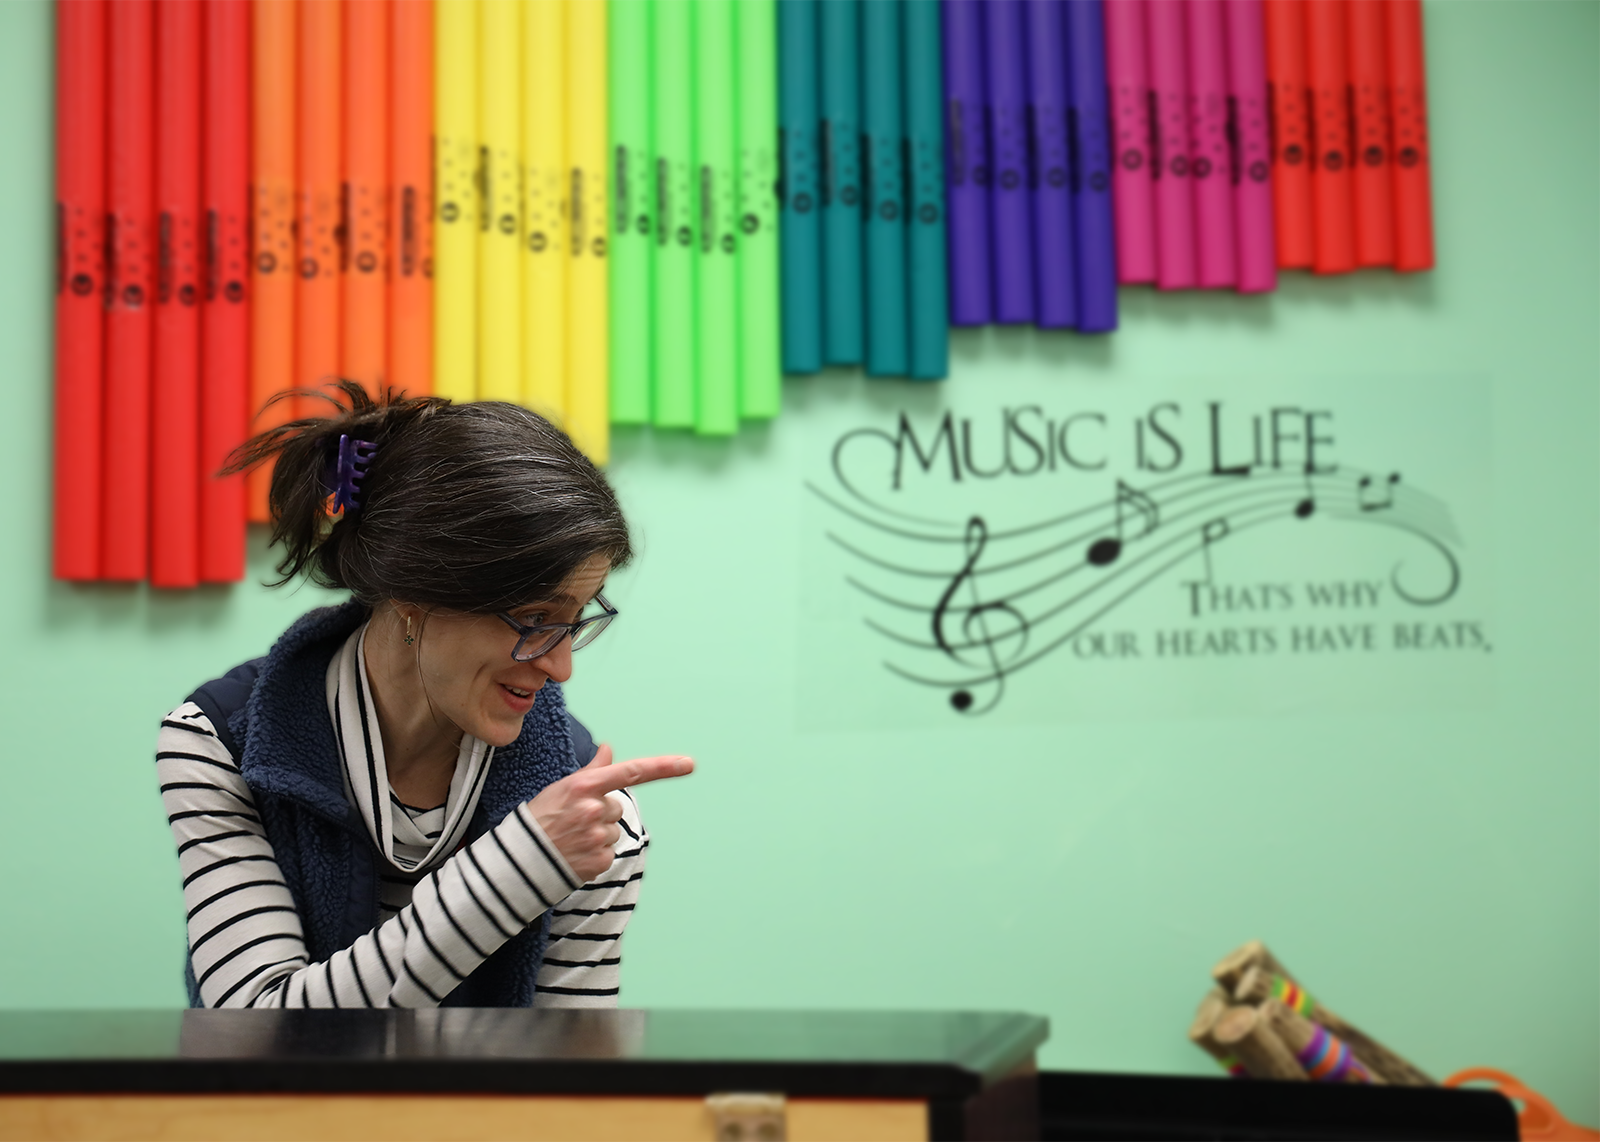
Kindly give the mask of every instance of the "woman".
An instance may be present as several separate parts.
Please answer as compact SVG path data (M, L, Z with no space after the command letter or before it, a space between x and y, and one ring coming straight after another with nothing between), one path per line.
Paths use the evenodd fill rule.
M266 655L201 688L161 723L157 760L163 800L178 847L188 921L190 1002L196 1006L611 1006L617 1001L620 938L637 896L648 841L628 786L693 770L687 757L659 757L619 763L566 712L559 684L571 675L571 655L617 616L601 594L607 574L632 556L626 522L604 477L561 432L533 413L507 404L394 398L376 404L354 383L342 383L338 415L273 428L241 448L232 471L272 459L273 542L283 547L280 585L300 574L353 595L346 605L313 611L296 622Z

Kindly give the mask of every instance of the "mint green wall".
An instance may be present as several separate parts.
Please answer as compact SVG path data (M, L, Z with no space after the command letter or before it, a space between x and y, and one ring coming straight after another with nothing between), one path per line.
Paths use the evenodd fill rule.
M1476 1063L1512 1069L1581 1120L1600 1121L1600 729L1596 718L1600 485L1596 462L1600 221L1595 3L1431 3L1427 9L1440 269L1425 277L1291 278L1271 300L1124 294L1124 329L1109 340L963 333L946 389L920 390L843 375L788 384L783 418L726 444L620 432L612 472L639 533L642 558L613 591L627 617L581 659L572 703L622 754L688 750L702 763L692 780L646 791L645 812L657 840L644 902L628 940L627 1004L1017 1008L1051 1016L1046 1066L1210 1073L1182 1035L1213 960L1243 939L1260 934L1333 1006L1439 1075ZM1035 724L931 718L924 729L818 731L796 710L801 670L828 670L827 659L801 656L801 486L840 426L1011 394L1046 367L1065 402L1202 377L1387 377L1403 402L1412 378L1481 377L1493 394L1484 512L1494 541L1472 552L1494 587L1493 697L1465 708L1369 713L1354 694L1346 710L1278 717L1114 715ZM150 756L157 718L199 681L264 650L278 630L324 595L242 586L183 594L59 585L47 578L51 280L51 31L47 4L0 4L0 370L4 559L0 561L0 779L7 830L0 852L0 1007L178 1005L182 931L175 861L156 797ZM259 535L251 556L255 581L268 570Z

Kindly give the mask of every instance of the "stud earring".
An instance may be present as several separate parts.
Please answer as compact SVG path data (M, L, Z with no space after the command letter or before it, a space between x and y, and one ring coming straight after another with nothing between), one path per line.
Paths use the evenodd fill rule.
M412 618L408 615L406 617L406 632L404 636L404 641L408 646L413 644L415 640L411 628Z

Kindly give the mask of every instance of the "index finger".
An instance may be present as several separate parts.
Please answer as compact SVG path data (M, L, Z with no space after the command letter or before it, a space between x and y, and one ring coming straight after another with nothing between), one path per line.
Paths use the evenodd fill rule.
M694 770L694 761L686 756L659 756L642 758L612 764L608 767L596 767L592 787L598 792L609 792L665 778L687 775Z

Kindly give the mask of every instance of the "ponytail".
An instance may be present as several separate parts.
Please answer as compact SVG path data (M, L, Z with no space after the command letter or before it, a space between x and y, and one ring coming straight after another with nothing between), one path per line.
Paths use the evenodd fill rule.
M278 586L302 574L324 586L349 590L369 606L387 598L466 611L498 611L544 597L588 558L600 554L616 568L631 559L631 544L619 504L603 475L553 424L529 410L498 402L454 403L439 397L410 398L391 390L376 400L354 381L340 380L331 390L302 390L277 396L313 395L329 402L332 415L298 419L258 434L232 453L224 475L274 461L269 497L273 544L281 547ZM359 507L333 508L341 436L370 445L371 458L360 483Z

